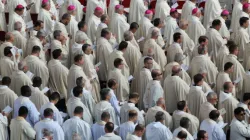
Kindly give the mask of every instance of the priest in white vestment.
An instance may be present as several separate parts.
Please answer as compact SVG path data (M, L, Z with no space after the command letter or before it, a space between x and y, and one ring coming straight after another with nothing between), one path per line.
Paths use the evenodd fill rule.
M133 133L136 125L138 116L138 112L135 110L130 109L130 111L129 109L127 113L128 117L128 120L120 125L117 131L119 132L119 137L120 135L122 139L125 140L127 135Z
M209 41L208 44L208 50L209 54L213 55L211 57L211 58L215 65L216 65L216 59L218 55L218 52L220 48L221 47L226 44L227 44L227 39L222 37L220 33L219 32L220 28L221 29L222 24L220 20L215 19L212 23L212 26L211 27L207 29L206 36L207 36Z
M83 90L81 86L77 86L73 88L73 95L75 95L68 99L68 100L66 104L68 113L71 118L74 116L74 112L75 108L79 106L83 108L85 113L83 115L83 120L87 122L90 125L94 124L93 123L93 118L87 107L82 103L81 98L83 93L82 92Z
M120 110L121 123L124 123L128 121L129 119L129 111L132 110L136 111L137 112L137 116L136 121L138 124L142 124L143 126L145 123L144 118L143 114L144 115L135 105L138 103L139 99L139 94L137 93L132 93L129 95L129 99L127 103L123 104Z
M188 27L186 31L189 36L193 41L195 45L198 45L198 40L200 36L202 36L206 34L206 30L202 24L200 20L201 15L201 11L197 8L195 8L192 10L192 14L188 19L189 22Z
M128 43L126 41L122 41L119 45L117 50L115 50L109 55L108 64L108 71L110 72L115 68L114 64L114 60L116 60L118 58L122 59L123 62L122 73L127 79L130 75L131 74L130 71L128 64L127 65L126 61L124 57L124 54L128 47Z
M175 56L177 53L183 54L183 51L181 45L182 41L182 37L181 33L177 32L178 33L174 33L173 36L173 44L170 45L167 50L167 59L168 63L174 62Z
M115 68L110 71L109 74L108 79L115 79L117 81L118 85L117 89L114 91L118 100L122 102L128 99L129 90L129 86L128 77L127 77L122 74L122 70L124 66L124 63L122 59L118 58L117 57L114 61L114 66Z
M232 44L230 43L234 43L233 41L229 40L226 45L221 46L218 52L216 60L216 65L218 69L219 73L220 72L224 70L224 59L229 55L229 51L228 46Z
M18 96L22 95L20 90L22 86L27 85L31 86L32 84L31 78L27 75L26 74L27 70L28 72L28 67L26 62L22 61L24 62L19 62L18 65L18 70L14 71L11 76L11 80L10 89L14 91L17 95Z
M83 8L82 10L83 6L80 2L81 1L76 0L72 0L68 2L70 3L68 4L74 5L76 8L76 13L75 18L77 22L80 22L82 20L83 14Z
M203 78L204 78L201 74L197 74L193 77L194 85L195 86L191 86L189 91L189 95L187 97L187 102L190 110L193 115L198 116L199 116L200 112L200 108L201 104L204 104L202 103L206 102L206 95L202 90Z
M14 106L14 102L18 97L14 92L14 91L9 88L11 81L12 80L8 77L3 77L1 81L0 90L0 110L5 110L3 109L7 106L10 106L12 109ZM13 115L9 115L10 117Z
M124 32L128 30L129 30L129 23L128 25L127 20L124 14L124 7L121 5L116 5L115 8L115 12L110 22L109 26L111 31L116 37L118 43L124 40Z
M219 31L219 32L223 38L231 39L230 38L230 33L226 25L226 23L225 23L228 18L230 13L228 12L230 11L224 10L223 10L220 17L216 18L219 19L221 22L221 27Z
M225 59L224 63L225 65L228 61L229 62L233 63L233 72L229 74L230 79L233 81L234 81L240 77L241 77L241 79L237 85L235 91L236 89L236 98L241 99L243 94L243 84L244 80L243 77L245 77L245 71L243 67L239 61L237 60L237 56L239 52L238 47L234 44L232 45L230 45L229 48L230 53Z
M162 72L160 70L156 69L152 70L151 74L153 79L149 81L146 87L145 92L143 96L143 101L145 110L146 109L148 109L152 107L156 106L156 101L157 103L158 99L164 97L164 91L162 87L160 81L161 83L162 77Z
M193 135L188 132L189 126L190 128L190 123L191 123L189 119L190 118L184 117L182 117L180 121L180 126L173 131L173 136L176 137L179 133L179 132L183 131L186 132L187 136L186 140L194 140Z
M105 131L104 128L106 123L110 121L110 114L107 112L103 112L101 115L101 120L92 125L91 129L93 140L98 140L101 136L105 135Z
M136 46L134 46L131 42L133 38L133 33L130 31L126 31L124 34L124 39L128 44L128 45L123 55L130 70L130 74L133 74L135 70L136 68L137 70L137 65L139 61L139 60L141 57L141 53Z
M181 69L179 65L175 65L177 66L173 66L172 70L172 74L167 76L164 81L164 95L167 104L166 105L166 109L169 113L173 113L176 109L176 108L175 104L180 101L185 100L186 100L189 92L190 87L186 83L186 82L179 77Z
M99 8L98 7L99 11L101 7L102 11L102 12L107 13L106 1L98 0L91 0L93 1L88 1L87 8L86 7L85 22L88 23L90 19L90 18L93 14L94 11L98 9L96 9L98 6Z
M42 78L42 83L41 87L42 89L48 85L49 76L49 72L47 67L45 63L40 59L39 58L40 50L41 50L39 46L34 46L32 50L32 54L26 57L25 60L27 63L27 65L30 71L31 72L36 76L38 76Z
M152 31L156 29L158 29L160 34L159 35L157 39L156 40L157 44L163 48L165 47L165 42L162 36L161 31L163 29L164 25L164 20L163 20L159 18L156 18L152 21L154 25L154 27L151 27L148 32L147 39L150 39L152 34Z
M108 71L109 57L113 50L113 48L109 42L108 40L111 38L111 33L109 29L105 28L106 29L102 29L101 33L101 37L99 38L97 42L96 57L96 61L97 63L101 62L101 65L99 67L98 76L100 81L107 81L108 79Z
M196 1L198 0L187 0L184 4L182 8L182 10L181 19L188 20L191 15L192 17L192 11L195 7L196 9Z
M232 96L232 90L234 85L230 82L226 82L225 84L224 82L224 87L223 91L220 92L219 101L219 109L220 109L224 108L226 111L226 115L223 115L223 119L225 123L230 123L233 119L233 112L236 107L237 109L237 106L239 102L236 98ZM230 127L226 126L225 129L226 130Z
M58 122L58 124L62 125L63 123L63 116L62 118L61 114L55 105L57 104L60 99L60 95L58 92L54 92L50 94L49 97L49 102L41 106L40 112L42 120L44 117L44 110L48 108L52 109L53 111L53 120Z
M157 19L155 18L165 19L168 15L169 17L170 12L169 14L170 10L170 6L168 5L168 1L166 0L157 0L156 3L155 10L155 14L154 18Z
M217 105L218 98L217 94L214 92L209 92L206 97L207 101L204 103L200 105L199 118L200 122L202 122L204 120L209 118L209 113L213 110L218 110L215 107L216 103ZM218 119L218 121L223 121L223 119L221 115Z
M151 140L153 139L158 140L162 140L164 139L169 140L173 138L173 134L172 133L169 129L168 127L167 127L163 124L164 120L164 113L160 111L156 113L155 118L155 122L153 122L147 125L146 130L146 139Z
M85 111L82 107L78 106L74 109L74 116L69 119L68 120L64 122L62 127L64 131L65 135L65 139L68 140L74 139L74 138L78 137L79 139L80 140L92 140L91 128L89 124L83 120L82 119L84 116Z
M33 128L25 119L29 114L27 113L30 113L27 107L23 106L18 110L18 116L12 119L10 125L10 130L11 134L10 136L10 140L34 140L35 138L36 132Z
M56 20L56 17L50 12L51 6L50 2L47 0L43 0L42 3L42 7L38 15L38 20L39 20L43 21L44 25L44 29L47 34L49 34L53 33L54 29L54 25Z
M209 27L210 25L211 27L213 20L218 17L219 17L222 11L222 10L219 0L207 0L205 5L204 18L204 26L207 30Z
M6 32L7 31L7 27L5 13L4 12L7 6L7 4L5 7L6 1L5 2L5 3L1 1L0 4L0 13L1 11L0 17L2 20L0 22L0 31L5 31Z
M239 0L241 1L236 1L236 2L233 7L232 15L231 20L230 29L233 31L231 32L236 32L238 30L239 20L238 20L240 16L242 10L243 4L248 3L249 0Z
M189 109L188 108L186 101L179 101L177 104L177 110L174 111L172 116L174 124L173 122L173 129L179 128L178 127L180 126L180 122L181 118L185 117L189 119L191 123L190 122L190 127L188 128L188 132L192 135L198 131L199 125L199 120L196 116L192 115Z
M164 20L165 24L163 36L164 36L164 40L166 40L166 50L168 47L169 46L173 43L173 40L174 42L173 37L174 31L178 28L177 19L179 17L179 13L178 13L177 9L173 8L171 8L170 12L170 16L169 16Z
M181 35L182 41L180 45L182 48L183 52L186 56L186 57L183 61L183 63L189 66L191 61L192 55L192 53L195 47L194 41L192 40L186 32L187 28L188 28L189 24L187 20L180 20L179 27L179 28L174 31L177 32L181 33Z
M99 122L101 119L101 114L104 112L108 112L110 115L110 121L114 123L115 125L119 126L120 124L120 120L116 114L114 109L111 105L109 101L111 97L110 93L110 89L106 88L104 89L102 89L100 93L101 95L101 101L97 104L96 105L94 111L94 117L96 122Z
M100 100L100 94L99 96L100 89L100 85L97 73L98 69L98 67L95 67L92 60L91 59L92 54L91 54L93 50L92 49L90 45L88 44L84 44L82 47L83 54L83 58L85 61L84 65L82 65L83 69L83 71L90 80L90 82L92 86L93 87L91 91L92 95L96 102L99 102Z
M4 58L3 56L0 60L0 66L1 64L0 71L0 75L3 77L8 76L9 78L16 69L17 69L17 65L16 62L15 62L11 59L14 57L11 51L12 47L5 47L4 52Z
M22 16L24 13L24 8L26 8L22 5L20 4L15 7L15 11L13 12L11 12L8 26L8 30L9 32L14 31L14 25L16 22L20 22L22 24L20 32L21 32L21 34L25 36L26 34L26 25L24 20Z
M121 137L115 134L114 135L115 124L111 122L107 122L105 125L104 132L105 130L105 135L101 136L98 140L122 140Z
M60 94L60 98L63 99L67 99L67 90L68 84L67 77L69 72L68 68L65 67L60 61L60 60L62 57L62 53L61 49L57 49L52 52L53 59L50 60L48 64L49 76L49 86L51 91L54 92L59 92Z
M72 89L76 86L76 79L79 77L83 77L85 83L85 87L87 90L91 90L92 88L92 84L91 86L90 80L83 71L82 66L83 64L84 66L84 62L83 55L79 54L75 56L74 60L74 64L72 64L71 68L70 66L69 73L67 79L68 83L67 98L68 100L71 96L71 94L70 94Z
M68 23L66 27L69 35L70 37L70 46L74 44L75 40L76 33L78 30L78 20L77 22L75 15L76 17L76 13L77 11L76 6L72 5L69 5L67 9L68 10L68 14L70 14L71 18L70 22Z
M215 83L216 81L216 77L218 73L217 67L214 64L210 59L210 58L206 56L207 52L207 47L202 45L198 49L199 56L194 57L191 62L190 67L191 67L190 69L191 77L192 77L197 74L202 70L205 70L207 72L207 76L205 77L204 77L206 82L209 84Z
M101 21L100 22L100 18L103 14L103 9L100 7L96 7L94 11L94 14L91 15L88 20L87 25L88 25L87 34L90 39L92 42L92 44L96 44L96 34L97 28ZM86 19L85 20L86 22Z
M27 41L26 37L22 34L21 29L23 25L22 26L21 22L18 21L14 23L14 29L11 33L13 34L14 38L14 40L13 45L17 47L18 49L22 49L23 52L26 52L26 47Z
M29 88L31 88L31 92L32 92L30 97L29 97L32 102L33 102L36 107L38 111L40 110L41 106L49 102L49 99L48 98L43 91L42 91L38 88L40 87L42 83L42 79L39 77L34 77L32 81L33 83L33 85Z
M172 130L173 126L173 121L172 117L166 110L165 102L164 98L159 98L156 104L157 105L148 109L146 114L145 117L145 125L147 125L155 121L155 116L158 111L160 111L164 113L164 120L166 120L162 123L166 126L171 130Z
M130 24L134 22L139 23L143 17L144 16L144 12L148 9L148 2L147 2L143 0L131 0L129 10L129 22Z
M5 34L5 40L0 46L0 57L1 59L4 55L4 48L8 46L13 47L14 37L12 33L8 32Z
M249 123L244 121L245 118L244 113L245 115L245 110L241 107L239 107L234 110L234 117L231 123L230 128L230 139L245 140L245 139L250 137L249 132L250 132L250 128L248 124Z
M244 3L246 4L243 4L241 13L239 15L238 19L235 19L239 22L237 24L237 28L236 32L239 28L240 26L241 28L240 24L239 20L240 22L240 18L245 17L249 18L250 16L249 17L250 11L250 4L248 3ZM246 29L248 34L250 34L250 27L249 27Z
M135 38L135 35L137 31L139 28L139 24L135 22L131 23L129 31L131 31L132 32L134 36L131 42L134 46L135 45L140 51L140 49L139 45Z
M215 90L218 96L220 92L222 89L223 91L223 86L225 82L232 82L232 81L229 76L229 75L233 73L234 67L233 63L229 62L228 62L226 63L225 63L224 67L224 71L219 72L216 79L216 90ZM232 93L235 98L235 88Z
M167 58L164 52L164 51L161 46L158 45L156 41L159 35L160 35L160 31L157 29L153 29L152 31L151 38L146 41L145 44L144 48L143 49L143 54L145 57L148 53L149 49L151 49L153 54L153 56L152 56L156 62L160 65L161 69L160 69L163 73L164 69L164 68L167 63Z
M138 78L140 86L139 84L139 87L138 92L140 96L140 97L144 97L144 94L146 90L145 90L148 83L150 83L148 82L152 80L151 71L151 70L153 66L153 59L149 57L146 57L144 60L144 67L140 70ZM139 100L138 105L139 108L143 110L144 110L144 105L143 100ZM135 78L137 78L136 76Z
M9 139L8 130L7 131L8 127L7 129L8 125L8 120L7 116L8 118L8 113L3 112L1 113L0 114L0 127L1 129L0 134L0 138L3 140L8 140Z
M226 136L224 132L222 127L217 122L220 116L220 112L217 110L212 110L209 114L209 118L206 119L202 121L200 126L200 130L204 130L208 133L208 137L209 139L207 140L226 140Z
M64 133L62 127L58 124L59 123L53 120L53 116L54 114L52 109L48 108L46 110L45 108L43 115L44 113L44 119L43 119L37 123L35 124L34 128L36 132L36 140L40 140L43 136L43 132L45 128L46 129L52 132L53 132L53 139L56 140L64 140Z
M149 33L150 28L155 26L151 23L151 21L153 18L153 12L150 10L146 10L145 13L144 17L140 20L138 24L139 24L139 28L137 32L136 30L136 34L135 34L138 40L142 38L143 37L144 39L139 42L138 43L140 47L140 51L144 51L144 45L146 41L145 39L146 39Z
M18 97L14 102L14 117L15 119L18 115L19 110L21 106L23 106L27 107L28 111L29 112L27 117L26 118L26 119L30 124L33 128L34 126L37 122L38 122L40 118L39 117L40 113L38 112L36 107L29 98L31 95L31 90L29 86L25 85L26 86L22 86L21 91L21 96Z

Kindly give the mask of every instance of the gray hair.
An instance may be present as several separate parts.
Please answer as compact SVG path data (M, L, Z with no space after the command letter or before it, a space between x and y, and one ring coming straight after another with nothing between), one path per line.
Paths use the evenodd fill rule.
M45 31L38 31L36 37L38 38L42 37L46 37L46 35Z
M131 41L133 38L133 33L131 31L128 31L124 32L124 40L127 41Z
M84 41L88 40L87 39L86 35L83 33L81 33L75 36L75 42L80 44L81 43Z
M53 34L54 39L55 39L60 36L62 31L58 30L55 30Z
M154 27L151 33L151 37L158 37L159 35L159 30L158 30L155 28Z
M14 30L20 30L22 27L22 23L18 21L14 23Z
M101 33L101 37L104 37L105 39L106 35L108 35L111 31L107 28L103 28L105 29L102 29Z
M18 64L18 68L19 70L23 70L24 67L28 65L27 64L25 61L20 61Z
M182 53L176 53L174 59L174 61L179 63L183 61L184 59L184 57Z
M43 129L42 131L43 137L52 137L53 136L53 132L48 130L49 129Z
M185 26L187 23L188 25L188 21L184 19L181 19L179 23L179 27L181 28Z
M66 13L64 14L63 15L61 19L63 19L61 20L68 19L72 16L70 14Z
M217 97L217 94L215 92L209 92L206 97L208 99L206 100L214 99L212 98Z
M206 50L207 52L207 47L204 45L202 45L198 47L198 54L205 54Z

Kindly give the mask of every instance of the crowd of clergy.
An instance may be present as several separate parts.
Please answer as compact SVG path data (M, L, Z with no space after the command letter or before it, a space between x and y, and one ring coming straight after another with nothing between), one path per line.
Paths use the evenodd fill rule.
M201 0L186 0L181 10L177 8L176 0L157 0L155 9L151 10L148 0L131 0L129 8L124 8L120 0L110 0L108 7L106 0L88 0L85 8L78 0L0 0L0 32L5 32L4 41L0 45L0 140L122 140L243 140L250 139L250 19L250 4L248 0L233 0L233 11L228 11L225 7L221 6L219 0L205 0L205 8L197 8ZM37 21L32 21L31 14L37 14ZM8 17L8 23L4 19Z

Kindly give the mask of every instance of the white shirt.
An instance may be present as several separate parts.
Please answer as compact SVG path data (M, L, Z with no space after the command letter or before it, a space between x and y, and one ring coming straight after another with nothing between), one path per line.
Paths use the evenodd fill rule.
M208 119L203 120L200 126L200 130L205 130L208 134L208 136L209 140L226 140L226 136L223 130L215 121L208 118Z
M120 135L122 139L125 140L127 135L127 134L135 132L134 131L135 127L135 123L130 121L129 121L127 122L126 122L120 125L119 130L119 137Z
M194 140L193 136L184 128L180 126L173 131L173 136L176 137L177 137L178 133L181 131L185 131L187 134L187 136L186 140Z
M249 139L250 135L250 128L249 124L248 124L244 121L240 121L235 118L234 118L231 123L230 128L230 139L235 140L246 140L246 137L248 137Z
M159 122L153 122L149 124L148 125L146 128L146 139L149 140L169 140L173 138L173 135L169 129L169 128L166 127L166 126Z
M45 109L49 108L53 110L53 116L54 114L53 119L55 121L57 121L61 126L63 123L63 118L60 113L59 111L53 103L49 102L49 103L43 105L40 110L41 118L43 119L44 116L43 115Z
M99 140L122 140L120 136L115 135L114 133L106 133L106 134L98 139Z

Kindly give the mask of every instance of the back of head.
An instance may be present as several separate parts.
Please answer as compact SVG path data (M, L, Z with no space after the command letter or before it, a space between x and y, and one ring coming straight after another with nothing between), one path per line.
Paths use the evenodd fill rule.
M12 57L12 55L11 51L12 47L8 47L10 46L4 48L4 56L6 56L11 55Z
M249 100L250 100L250 93L248 92L249 93L244 93L243 98L244 103L245 102Z
M181 63L185 58L182 53L176 53L175 56L174 61L178 63Z
M154 81L158 75L159 72L158 71L160 70L154 69L151 71L151 75L153 79Z
M226 82L223 84L223 88L225 92L226 91L230 89L231 82Z
M151 38L157 38L160 34L159 30L155 27L154 27L151 33Z
M28 108L25 106L21 106L18 111L18 116L27 116L28 114Z
M58 39L56 38L60 37L62 31L58 30L55 30L53 33L53 35L54 39Z
M179 101L177 104L177 109L180 110L184 110L184 109L186 106L186 101L182 100L184 101Z
M232 62L228 62L226 63L225 63L224 67L224 71L226 71L232 67L233 65L233 63Z
M34 23L34 27L38 27L42 26L42 25L44 22L40 20L38 20Z
M174 33L173 38L175 43L176 42L180 39L181 39L181 33L177 32L178 33Z
M130 25L130 30L136 29L136 31L139 27L139 24L135 22L132 22Z
M110 94L110 89L106 88L103 89L102 88L100 92L101 96L101 100L106 100L108 95Z
M197 140L200 140L205 138L205 134L208 133L204 130L199 130L197 134Z
M92 45L88 44L84 44L82 47L82 51L85 52L86 52L87 48Z
M105 133L112 133L114 129L114 124L111 122L107 122L105 125L105 129L107 132Z
M4 77L3 77L1 82L3 86L4 85L9 86L11 83L11 78L7 76L6 76Z
M109 120L110 118L110 114L107 112L103 112L101 115L101 120Z
M137 124L135 128L135 131L143 131L145 128L145 126L141 124Z
M14 35L10 32L7 32L5 35L5 41L9 41L13 36Z
M206 50L207 52L207 47L204 45L200 45L198 48L198 54L202 55L205 54Z
M130 110L128 114L130 120L131 119L132 119L138 116L138 114L136 110Z
M117 68L121 65L123 64L123 60L120 58L116 58L114 61L114 67Z
M78 24L78 30L81 30L83 28L85 28L83 27L87 24L86 23L85 21L80 21Z
M178 138L181 139L186 139L187 137L187 133L185 131L181 130L177 135Z
M189 128L190 120L186 117L182 117L180 121L180 126L187 129Z
M49 95L49 100L52 101L58 100L59 102L60 98L60 94L58 92L54 92Z
M198 43L201 44L205 42L207 42L205 41L209 39L205 36L200 36L198 40Z
M52 117L54 112L53 111L51 108L47 108L45 109L43 114L45 118L48 117Z
M103 14L100 19L101 19L102 24L103 23L108 19L108 15L104 14Z
M81 86L77 86L73 88L73 94L75 97L79 97L82 93L83 92L83 88Z
M74 62L79 62L81 59L82 61L83 55L81 54L79 54L74 57Z
M65 13L65 15L64 13L61 19L63 20L66 20L71 18L71 15L69 13Z
M31 95L31 90L29 86L27 85L25 85L21 87L21 95L26 97L30 97Z
M196 74L193 78L195 86L196 85L198 85L198 83L202 81L204 77L203 78L202 74Z
M127 48L128 47L128 43L125 41L121 41L119 45L118 50L122 51L123 50Z
M148 63L148 61L153 60L151 57L146 57L144 60L144 64Z
M164 113L162 111L158 111L155 116L155 121L158 122L165 120L164 119Z
M155 18L153 21L154 26L157 27L158 27L161 22L161 19L159 18Z
M37 32L36 36L37 38L46 37L46 32L42 30L41 30Z
M232 55L234 52L234 51L238 49L237 45L235 44L231 44L233 45L228 46L229 51Z
M74 110L74 114L76 115L81 114L84 112L83 108L81 106L77 106Z
M57 49L52 52L53 59L57 59L61 56L62 52L62 50L61 49Z
M33 46L32 50L32 54L40 53L41 49L39 46Z
M178 75L181 71L182 70L179 65L174 65L172 68L172 75Z
M111 88L116 85L116 80L114 79L109 79L108 82L108 87Z
M135 99L139 98L139 94L135 92L129 94L129 99Z
M32 81L33 83L33 87L40 87L42 83L42 79L40 77L36 76L37 77L34 77Z
M237 107L234 111L234 115L239 115L243 112L245 112L244 108L240 107Z
M248 22L249 18L247 17L241 17L239 21L241 27L242 26L244 25L244 23Z
M217 94L214 92L209 92L206 97L208 101L215 98L216 96L217 98Z
M83 77L78 77L76 80L76 85L79 86L83 87L85 83L84 84L84 80Z
M124 34L124 40L127 41L131 41L133 38L133 33L132 32L128 30L129 31L125 31Z
M220 115L220 112L217 110L212 110L209 114L209 118L215 121L217 121Z
M221 23L222 22L218 19L215 19L212 23L212 27L215 27L220 25Z
M105 37L104 38L110 33L110 30L107 28L103 28L101 31L101 37Z
M14 30L21 30L22 26L22 23L18 21L19 22L15 22L14 25Z

